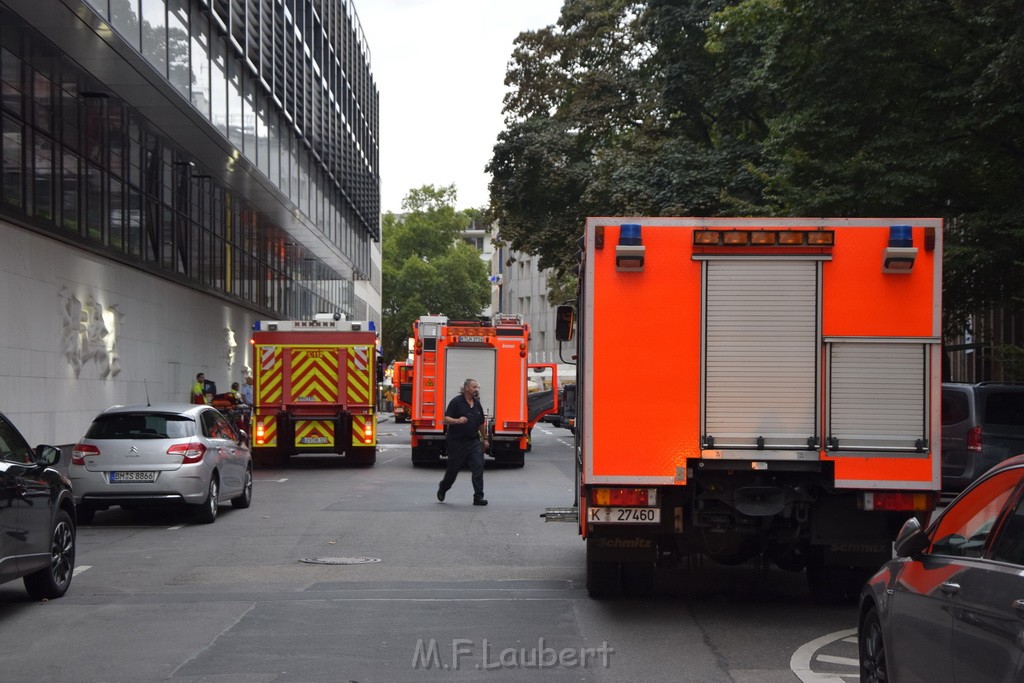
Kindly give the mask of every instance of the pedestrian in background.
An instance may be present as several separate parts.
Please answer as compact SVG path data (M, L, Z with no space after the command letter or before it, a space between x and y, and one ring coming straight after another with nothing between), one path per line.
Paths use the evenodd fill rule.
M205 393L205 374L200 372L196 376L196 381L191 390L190 403L204 405L208 403Z
M241 395L244 403L251 406L253 403L253 380L251 376L247 376L240 390Z
M461 392L449 402L443 420L448 427L446 448L448 461L446 472L440 483L436 494L439 501L444 501L446 493L453 485L462 466L468 462L473 488L473 505L484 506L489 503L484 497L483 479L484 461L484 448L488 443L485 414L479 400L479 383L471 378L464 381Z

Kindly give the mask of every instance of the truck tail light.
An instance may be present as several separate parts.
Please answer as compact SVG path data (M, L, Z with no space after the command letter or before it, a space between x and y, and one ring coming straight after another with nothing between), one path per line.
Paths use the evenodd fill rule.
M968 451L977 452L981 452L983 443L982 436L982 426L975 426L968 431L967 436L967 445L966 447Z
M182 444L175 444L169 447L167 451L167 455L178 455L182 457L182 464L188 464L200 462L203 458L207 449L206 446L198 442L190 442Z
M85 465L85 457L100 455L100 451L96 445L79 443L74 446L72 451L71 464L78 465Z
M644 488L602 488L591 489L591 502L597 506L645 506L657 504L657 490Z
M430 428L434 426L433 420L428 418L411 419L411 423L414 428Z
M932 511L936 505L936 493L886 492L871 492L863 494L862 503L862 509L872 511Z
M266 432L264 424L262 420L257 422L255 430L255 441L257 445L264 445L266 442Z
M363 435L363 439L365 444L371 444L373 440L373 422L368 420L364 426Z
M504 429L511 430L525 430L528 423L521 421L504 421Z

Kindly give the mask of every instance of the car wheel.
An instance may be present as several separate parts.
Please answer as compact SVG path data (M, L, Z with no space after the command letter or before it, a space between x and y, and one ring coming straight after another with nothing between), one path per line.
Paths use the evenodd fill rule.
M218 514L218 506L219 484L216 476L214 474L211 478L208 491L208 495L204 502L197 506L195 513L195 518L197 522L207 524L215 522Z
M59 510L55 515L50 547L51 560L50 565L24 577L24 584L29 595L35 599L54 599L63 596L69 588L72 578L75 560L75 526L70 516L65 510Z
M243 492L237 497L231 500L232 506L237 509L243 509L247 508L251 505L253 484L253 478L252 465L247 467L244 479L244 483Z
M86 524L90 524L93 520L96 509L91 506L83 504L76 505L76 517L79 525Z
M858 633L859 658L860 662L860 679L862 683L876 683L890 680L886 662L886 654L880 621L875 607L871 607L865 615Z

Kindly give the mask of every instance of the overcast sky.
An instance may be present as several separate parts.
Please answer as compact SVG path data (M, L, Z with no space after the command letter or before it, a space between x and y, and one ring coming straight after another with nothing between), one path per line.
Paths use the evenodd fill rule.
M557 22L563 0L353 0L371 50L371 66L380 94L380 135L382 211L400 211L402 200L409 190L425 185L443 186L454 183L458 191L457 209L485 206L488 202L486 166L498 134L503 128L501 111L506 67L518 32L537 29Z

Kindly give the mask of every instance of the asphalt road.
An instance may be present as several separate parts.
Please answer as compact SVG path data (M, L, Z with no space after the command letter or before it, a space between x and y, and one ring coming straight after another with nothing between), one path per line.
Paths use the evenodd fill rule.
M543 522L544 507L571 505L573 495L570 432L541 424L524 469L486 469L487 507L472 507L469 472L462 473L443 504L434 497L442 471L411 467L406 426L383 422L377 465L367 469L348 469L329 457L297 458L287 469L257 470L253 506L245 511L224 507L214 525L194 525L175 513L107 511L79 530L78 569L69 593L63 599L38 604L28 599L19 581L0 585L0 681L399 681L684 681L752 683L839 681L855 672L855 608L812 605L802 575L748 566L724 568L708 563L659 575L660 595L648 599L590 600L584 588L584 546L573 524Z

